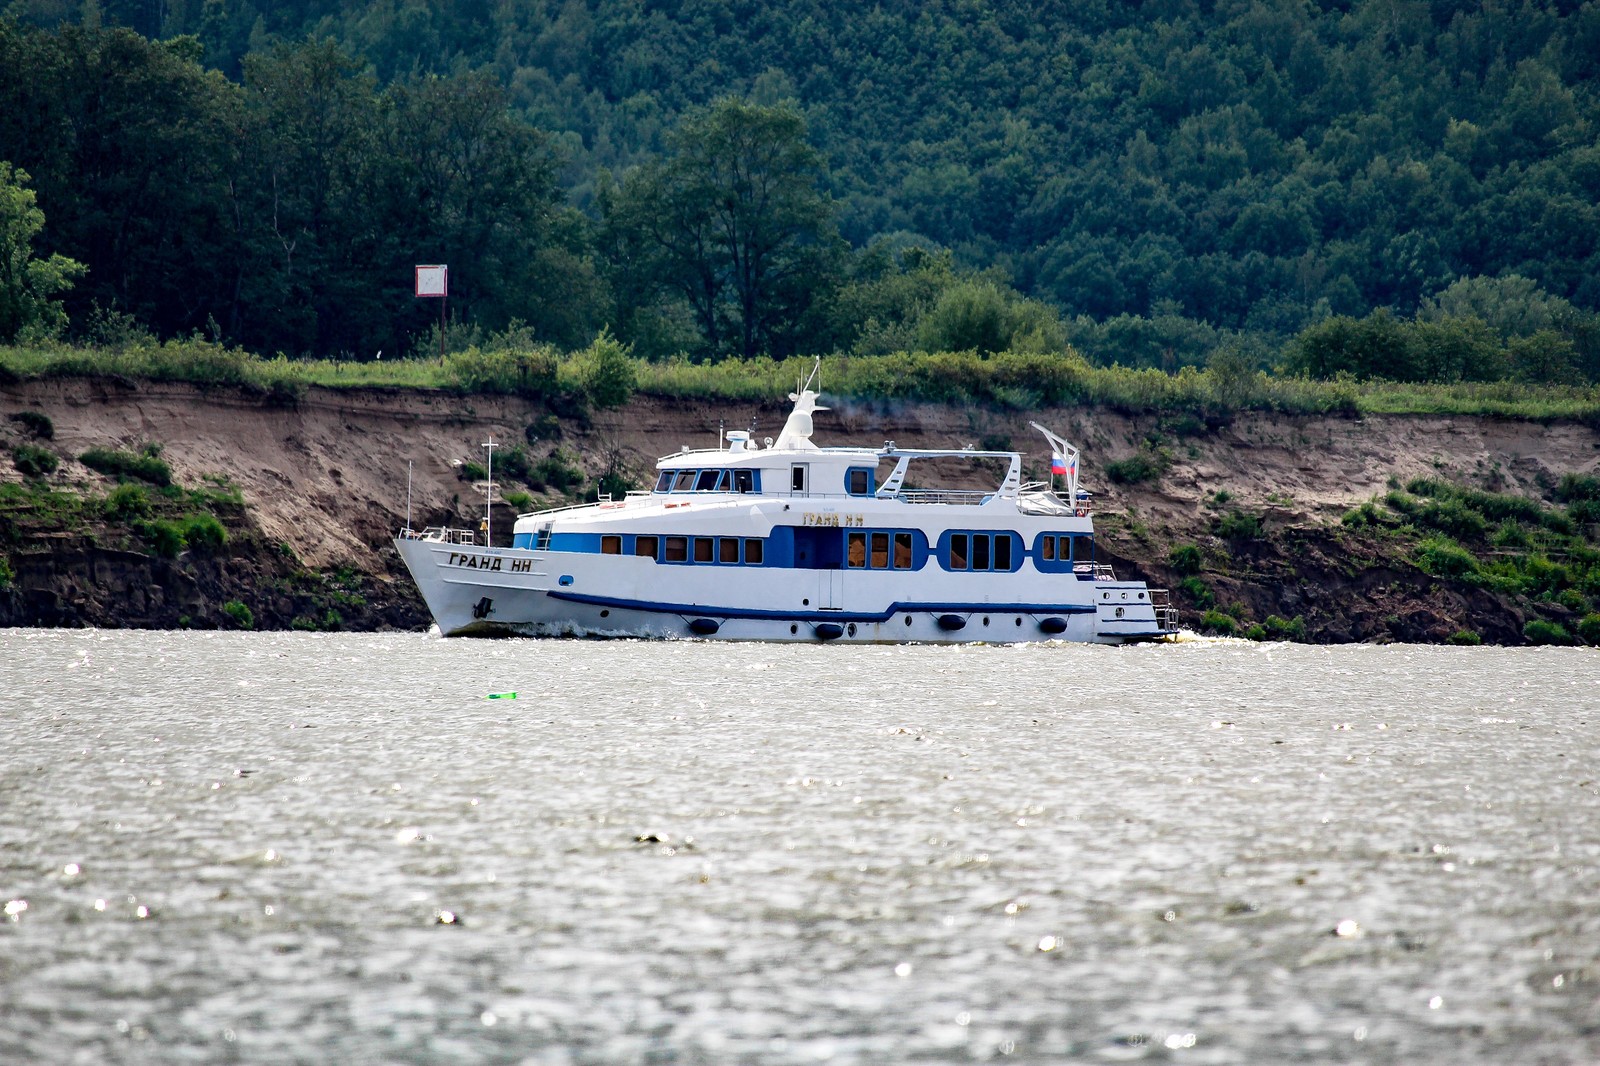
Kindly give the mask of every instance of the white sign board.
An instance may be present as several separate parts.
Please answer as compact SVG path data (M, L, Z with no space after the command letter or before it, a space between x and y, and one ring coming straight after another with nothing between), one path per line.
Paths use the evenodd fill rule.
M417 265L415 269L415 296L420 297L447 297L447 265Z

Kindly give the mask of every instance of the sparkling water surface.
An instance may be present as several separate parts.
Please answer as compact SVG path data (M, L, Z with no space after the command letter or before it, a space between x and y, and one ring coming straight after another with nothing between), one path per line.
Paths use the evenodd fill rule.
M1271 645L1193 642L1161 647L825 647L674 642L448 641L421 635L203 634L0 630L0 1063L834 1063L1049 1062L1582 1063L1600 1061L1600 656L1585 650Z

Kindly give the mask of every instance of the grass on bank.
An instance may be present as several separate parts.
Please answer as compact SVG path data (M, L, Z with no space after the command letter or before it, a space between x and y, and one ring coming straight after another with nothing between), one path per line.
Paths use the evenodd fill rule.
M1342 379L1327 381L1234 368L1163 370L1095 366L1070 349L1056 354L895 353L881 356L831 356L822 361L821 388L827 395L864 400L913 400L956 404L975 403L1020 410L1046 406L1085 405L1133 414L1195 412L1216 415L1242 409L1294 413L1485 415L1528 420L1582 419L1600 424L1600 388L1502 382L1428 385ZM204 386L237 386L260 394L267 402L295 403L307 387L444 389L464 394L512 394L558 402L616 406L635 391L663 397L767 402L787 394L812 371L811 357L694 363L681 358L653 364L632 359L625 348L604 334L586 350L565 354L548 347L469 348L437 358L356 361L262 357L202 340L146 341L118 348L0 347L0 384L24 379L77 377L188 382Z

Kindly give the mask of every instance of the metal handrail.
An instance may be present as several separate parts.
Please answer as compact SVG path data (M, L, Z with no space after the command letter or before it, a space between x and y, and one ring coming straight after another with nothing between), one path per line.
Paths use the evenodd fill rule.
M880 499L892 499L911 504L949 504L970 506L983 504L996 495L994 491L942 489L903 489L894 493L876 497Z

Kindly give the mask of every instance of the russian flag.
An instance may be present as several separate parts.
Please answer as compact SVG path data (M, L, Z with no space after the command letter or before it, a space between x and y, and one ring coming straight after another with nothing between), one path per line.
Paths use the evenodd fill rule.
M1065 475L1069 472L1065 457L1058 453L1053 453L1051 463L1051 473L1058 476Z

